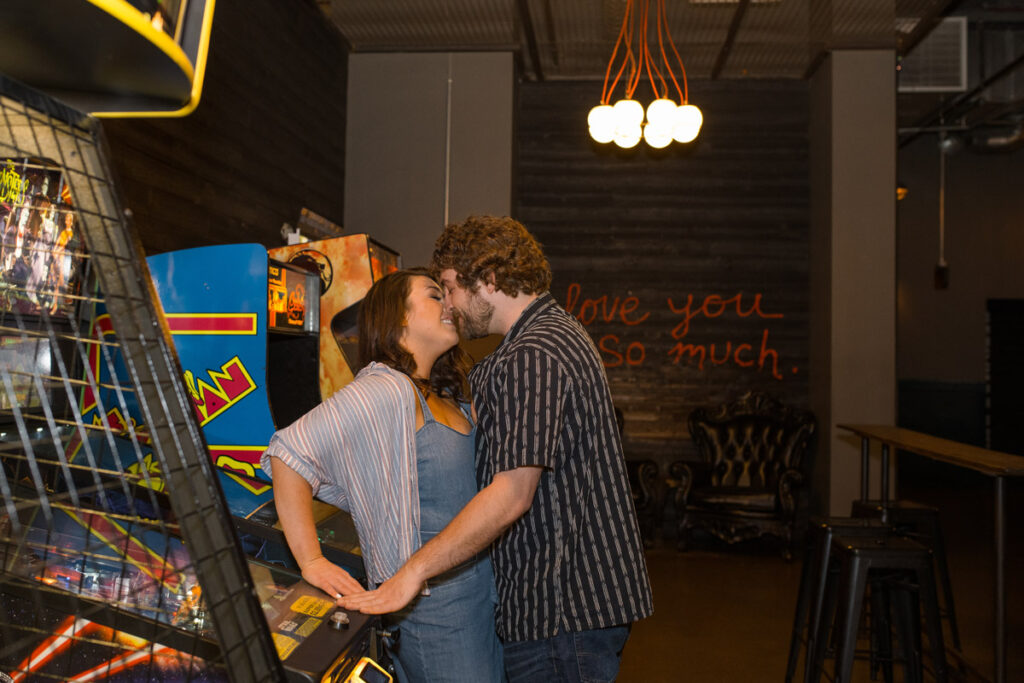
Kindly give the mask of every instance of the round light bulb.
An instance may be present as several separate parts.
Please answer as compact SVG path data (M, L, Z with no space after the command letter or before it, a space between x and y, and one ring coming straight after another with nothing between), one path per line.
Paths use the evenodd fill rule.
M594 126L589 126L589 133L594 141L602 144L610 142L615 138L615 128L611 127L606 129L602 129Z
M643 107L637 100L627 99L617 101L613 108L617 128L627 128L633 126L640 126L644 118L644 111Z
M588 122L590 134L593 139L600 143L605 143L609 142L614 138L615 130L615 119L613 107L609 105L598 105L590 110L588 117Z
M670 128L673 126L677 109L675 102L670 99L665 98L661 98L653 101L647 108L647 123Z
M637 124L636 126L620 127L616 129L614 141L619 147L628 149L636 146L639 142L642 136L641 127Z
M703 117L700 111L696 106L687 104L677 108L676 113L675 124L673 130L673 138L680 143L686 143L690 142L696 138L702 125Z
M643 134L644 140L649 146L656 149L660 149L669 145L673 141L672 130L669 126L660 126L649 123L644 127Z

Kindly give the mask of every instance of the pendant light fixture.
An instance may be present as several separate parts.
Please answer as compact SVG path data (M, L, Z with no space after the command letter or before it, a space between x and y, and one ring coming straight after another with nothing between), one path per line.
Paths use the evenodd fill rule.
M668 30L664 0L655 0L655 20L659 60L652 56L648 40L648 23L651 0L626 0L626 8L619 34L606 70L601 103L589 111L588 122L591 138L600 143L613 142L624 149L634 147L643 138L648 145L655 148L663 148L674 142L687 143L693 141L699 133L703 120L700 110L688 102L688 91L685 67ZM646 109L633 96L645 72L655 98ZM614 90L629 67L624 83L624 98L610 105ZM682 88L673 71L666 49L666 43L675 57L682 81ZM622 54L615 76L609 87L609 79L622 49ZM669 82L675 87L679 104L671 98Z

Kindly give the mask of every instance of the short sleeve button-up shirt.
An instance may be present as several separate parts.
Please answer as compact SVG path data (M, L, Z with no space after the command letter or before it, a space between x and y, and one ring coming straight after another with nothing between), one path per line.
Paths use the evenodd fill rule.
M629 623L652 614L652 596L606 374L594 345L583 327L545 292L527 308L496 350L473 369L470 380L479 419L477 470L480 486L488 485L496 473L524 466L543 467L532 508L493 543L491 551L499 597L498 634L507 641L521 641Z

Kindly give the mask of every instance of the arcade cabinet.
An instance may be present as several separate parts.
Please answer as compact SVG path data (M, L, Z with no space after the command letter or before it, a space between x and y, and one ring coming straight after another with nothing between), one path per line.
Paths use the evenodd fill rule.
M334 320L346 310L357 306L374 281L402 267L399 254L364 234L358 234L274 248L269 250L270 257L294 266L302 267L318 274L321 281L320 318L318 334L319 372L319 387L321 399L325 399L350 382L358 368L354 353L345 353L343 342L332 332Z
M158 308L146 284L148 276L115 198L97 121L0 76L0 159L4 159L7 186L26 189L23 194L7 194L6 236L24 234L3 241L10 263L33 257L63 262L64 290L39 276L23 277L16 262L7 273L0 326L21 350L0 364L4 410L0 464L0 670L14 680L48 677L71 680L104 671L115 681L144 675L150 680L283 680L285 676L249 571L180 379L181 374ZM50 221L71 211L71 235L60 252ZM94 305L105 307L104 335L97 339L88 335ZM132 455L130 467L117 460L99 465L101 447ZM87 390L97 401L96 419L84 420L80 406ZM92 350L109 375L101 387L90 364ZM128 395L138 404L140 420L125 419ZM157 492L149 473L157 466L166 484ZM123 370L111 361L116 353L123 359Z
M260 468L260 458L275 430L286 427L350 381L354 370L329 329L335 312L358 303L375 280L399 267L399 255L361 234L267 250L256 244L221 245L176 251L149 257L148 265L183 368L186 385L237 527L251 543L250 552L261 559L290 561L282 534L274 529L277 520L269 478ZM348 514L321 503L317 510L318 530L329 557L359 578L363 573L354 527Z
M229 363L219 363L201 412L191 390L204 387L194 371L190 386L172 340L172 325L155 296L146 265L115 196L98 121L0 75L0 220L3 228L0 267L0 673L11 680L282 681L345 680L377 652L372 620L356 613L345 614L293 572L245 553L218 474L199 423L223 407L216 404L246 378ZM269 312L265 286L260 312Z

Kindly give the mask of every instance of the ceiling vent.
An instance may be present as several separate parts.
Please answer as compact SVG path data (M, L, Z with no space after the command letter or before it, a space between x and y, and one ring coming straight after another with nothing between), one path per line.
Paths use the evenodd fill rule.
M967 17L947 17L940 21L930 33L907 55L902 60L898 88L899 92L959 92L967 90Z

